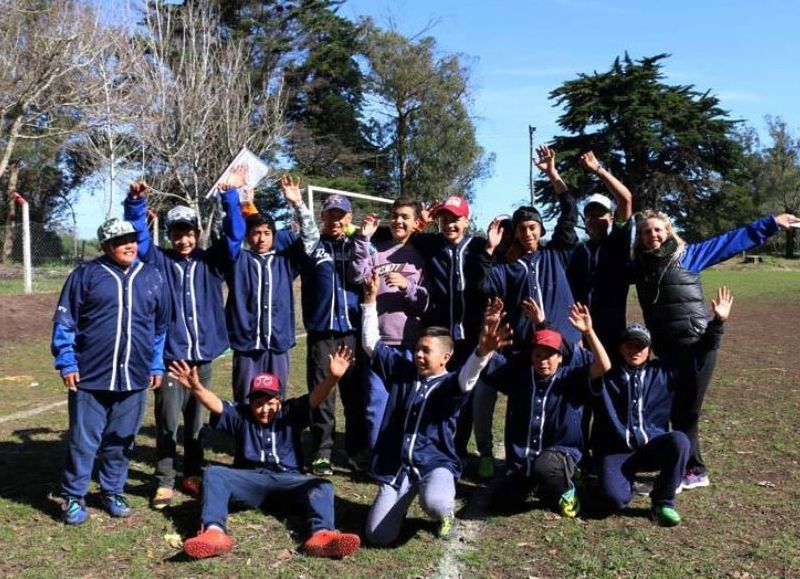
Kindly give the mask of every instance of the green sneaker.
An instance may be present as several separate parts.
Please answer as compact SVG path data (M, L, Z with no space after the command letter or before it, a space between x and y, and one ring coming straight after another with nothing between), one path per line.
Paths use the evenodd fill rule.
M580 513L580 502L574 487L567 491L559 498L558 505L561 516L568 518L574 518Z
M483 456L479 458L478 471L478 475L479 479L490 479L494 477L495 473L495 462L493 456Z
M312 474L316 476L331 476L333 473L332 467L330 459L326 458L318 458L312 462L311 469Z
M675 509L666 505L658 505L653 507L651 512L653 520L661 526L668 527L678 526L682 521L681 517Z
M454 515L450 514L445 516L440 522L439 526L437 530L437 535L440 539L444 539L448 538L451 534L454 526L455 520Z

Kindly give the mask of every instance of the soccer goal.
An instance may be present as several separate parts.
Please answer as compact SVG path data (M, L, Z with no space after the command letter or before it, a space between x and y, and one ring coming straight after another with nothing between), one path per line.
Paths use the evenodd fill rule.
M318 211L317 206L321 208L325 198L331 195L339 195L349 198L353 207L353 217L352 221L355 225L360 224L364 215L370 213L377 213L385 220L388 216L388 206L394 202L394 199L375 196L349 191L311 185L307 185L307 205L312 214Z

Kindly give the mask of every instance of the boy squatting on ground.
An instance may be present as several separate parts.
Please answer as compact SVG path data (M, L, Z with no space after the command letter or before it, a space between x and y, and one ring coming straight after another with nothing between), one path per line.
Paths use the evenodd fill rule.
M184 541L184 550L190 557L203 558L230 552L235 542L227 533L226 523L230 502L235 501L254 508L265 508L283 501L302 505L308 516L309 536L303 544L304 551L311 556L340 558L354 553L361 545L358 535L340 533L334 529L334 491L332 482L301 473L294 447L296 437L302 429L309 425L311 411L323 401L352 363L353 355L348 348L340 346L328 356L328 371L325 379L308 394L281 402L281 386L277 377L266 373L257 374L253 379L246 402L233 403L221 401L214 393L204 388L199 380L196 369L181 361L174 362L170 368L170 376L192 392L199 402L211 412L211 428L229 433L237 440L233 467L211 466L206 469L203 480L201 529L197 536Z
M572 479L583 452L582 419L584 405L587 400L590 381L600 377L611 368L611 363L592 326L592 320L588 308L580 304L571 305L568 321L583 335L591 350L575 349L567 363L562 365L563 337L557 330L540 326L544 321L544 314L534 299L527 297L523 304L524 312L536 326L532 336L532 346L507 358L493 349L485 353L491 357L481 377L486 384L508 395L508 410L505 431L507 472L492 494L493 507L501 511L515 510L523 505L534 488L543 500L566 517L575 517L579 511L580 505ZM487 309L487 325L497 324L502 316L503 304L499 298L494 298Z
M68 277L63 287L55 314L51 348L68 394L69 429L67 459L62 481L63 517L66 524L81 524L89 517L84 498L89 487L94 459L99 453L99 479L104 507L113 518L130 516L130 508L123 494L127 477L130 454L145 411L148 387L158 388L162 380L164 343L170 316L170 298L163 276L155 267L141 262L137 256L136 230L130 222L110 218L98 228L98 238L104 255L77 267Z
M226 215L223 221L224 236L207 250L199 248L200 222L196 211L189 207L180 205L172 208L166 215L167 234L172 247L164 250L152 243L147 224L147 184L139 180L132 184L124 204L124 215L137 229L138 254L141 260L156 267L163 276L170 294L173 314L168 327L164 352L164 365L168 367L173 360L184 360L197 368L199 377L205 388L211 388L212 363L229 345L224 309L223 284L231 269L233 255L239 251L244 235L244 223L239 214L238 198L235 190L223 193L223 205ZM178 428L182 415L184 423L183 438L183 477L179 488L191 496L199 497L203 460L202 430L206 411L184 388L168 378L155 392L156 464L155 469L156 489L150 504L158 511L170 505L173 498L176 473Z
M246 233L249 249L243 250L240 245L232 248L233 267L228 281L230 290L225 312L231 347L234 351L232 364L234 401L240 402L245 399L253 376L263 371L277 375L284 390L281 394L285 398L289 375L290 351L295 345L295 325L293 283L319 238L319 233L310 211L303 203L299 183L284 174L280 182L285 199L293 209L295 220L300 224L300 234L287 230L277 231L274 220L268 215L259 213L252 202L243 203L241 210L245 215ZM233 178L220 186L224 196L232 200L230 219L240 221L237 192L242 190L244 182L240 175L234 174Z
M355 246L351 268L357 282L362 283L377 271L381 275L376 304L380 338L385 344L403 354L407 359L412 360L414 347L421 327L420 316L428 306L428 291L423 285L424 258L409 240L417 226L418 203L410 199L398 199L392 205L389 218L391 239L375 240L380 220L376 214L366 215L355 238ZM368 370L365 397L369 447L374 449L388 398L387 390L374 371Z
M454 521L455 479L461 475L461 463L455 447L454 437L458 415L485 362L473 352L458 373L446 371L446 366L453 354L453 341L445 327L430 327L424 330L418 340L413 362L379 340L376 300L380 277L376 274L365 285L365 298L362 306L363 322L362 344L371 360L371 366L388 390L389 398L374 453L371 474L381 485L367 517L366 537L373 544L388 545L397 539L410 504L418 492L423 510L438 521L438 536L445 537L451 532Z
M652 517L662 526L676 526L682 521L674 506L675 496L681 489L681 483L690 452L690 441L684 433L676 430L670 431L669 423L674 391L684 385L675 379L680 377L678 366L669 365L662 360L650 360L651 334L643 325L635 324L628 327L623 334L619 350L621 361L604 376L592 384L592 392L595 396L596 435L593 439L600 468L600 484L613 509L623 509L634 497L634 476L641 471L658 471L650 496L652 503ZM723 324L730 315L733 299L727 287L721 287L711 305L714 317L707 326L701 340L695 347L711 350L717 349L723 332Z

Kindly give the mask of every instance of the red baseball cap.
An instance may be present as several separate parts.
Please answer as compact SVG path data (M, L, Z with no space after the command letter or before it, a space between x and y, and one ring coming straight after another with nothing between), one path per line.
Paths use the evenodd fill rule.
M445 211L449 212L457 217L462 217L469 218L469 205L466 199L459 196L449 196L444 202L436 207L433 213L433 217L437 217L441 213Z
M534 332L532 342L534 346L545 346L551 348L560 352L562 344L562 336L558 331L551 329L541 329Z
M278 377L269 373L257 373L251 381L251 387L247 398L252 399L253 397L263 395L272 398L280 395L280 381Z

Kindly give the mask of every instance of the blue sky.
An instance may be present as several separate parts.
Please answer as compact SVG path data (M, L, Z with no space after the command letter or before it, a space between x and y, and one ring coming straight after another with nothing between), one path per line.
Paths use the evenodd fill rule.
M668 83L693 84L700 90L711 89L734 118L742 119L764 133L764 115L782 116L792 130L800 130L800 110L796 104L800 90L797 57L800 52L800 3L776 0L755 2L712 0L635 1L631 0L523 0L490 2L486 0L349 0L341 9L342 15L353 19L369 14L382 26L394 25L402 34L415 35L433 23L427 33L435 37L442 52L459 52L470 66L474 101L472 108L481 146L497 155L492 177L478 184L474 212L481 227L495 214L507 212L528 197L528 124L537 127L536 141L543 144L558 132L555 122L559 113L547 99L548 92L579 73L607 70L614 58L627 50L634 59L663 52L673 54L664 64ZM92 236L98 220L96 207L103 203L100 195L80 203L81 234Z

